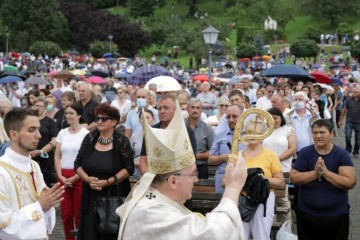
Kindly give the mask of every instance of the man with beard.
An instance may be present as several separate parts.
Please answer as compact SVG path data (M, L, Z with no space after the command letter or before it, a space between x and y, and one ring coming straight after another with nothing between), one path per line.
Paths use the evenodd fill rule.
M196 153L195 155L198 174L198 179L208 179L208 169L207 162L209 155L210 149L213 143L214 137L214 130L207 124L201 120L202 106L200 99L192 98L188 101L187 110L189 115L185 122L187 127L189 127L194 130L196 141L197 150L194 149Z
M36 149L41 136L39 131L40 125L39 118L36 110L21 108L15 108L6 115L4 121L4 127L11 141L11 147L7 148L4 156L0 158L0 239L6 240L21 239L45 239L52 231L55 225L55 212L54 205L63 200L64 186L60 187L59 182L50 189L46 187L39 165L35 161L31 160L30 152Z

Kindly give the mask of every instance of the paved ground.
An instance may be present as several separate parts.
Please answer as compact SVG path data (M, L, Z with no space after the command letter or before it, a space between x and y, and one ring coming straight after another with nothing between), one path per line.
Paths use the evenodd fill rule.
M360 181L360 159L354 159L353 157L354 164L357 171L358 183L354 189L349 192L350 206L351 206L350 213L350 233L349 240L359 240L360 238ZM65 239L62 225L60 209L57 207L57 222L54 230L52 235L50 236L50 240L61 240ZM333 143L339 146L345 147L344 130L342 127L338 133L338 137L335 137Z

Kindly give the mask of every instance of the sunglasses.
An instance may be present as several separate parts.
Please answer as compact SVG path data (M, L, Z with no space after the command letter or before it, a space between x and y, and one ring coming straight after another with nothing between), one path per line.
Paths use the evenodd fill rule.
M219 104L220 107L229 107L230 105L223 104Z
M108 120L113 120L113 118L109 117L96 117L96 121L99 122L99 121L104 122L106 122Z

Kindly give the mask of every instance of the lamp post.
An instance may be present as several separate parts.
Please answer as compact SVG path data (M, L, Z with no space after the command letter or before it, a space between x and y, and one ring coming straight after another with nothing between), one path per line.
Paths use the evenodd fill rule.
M110 41L110 53L112 53L112 41L113 37L114 36L110 35L108 37Z
M8 39L10 35L10 33L8 32L5 33L6 39L6 57L8 54Z
M202 31L202 32L204 39L205 44L209 45L208 58L208 79L209 83L212 75L211 67L212 69L212 48L210 47L216 43L218 36L218 34L221 32L211 26L209 26L209 27Z

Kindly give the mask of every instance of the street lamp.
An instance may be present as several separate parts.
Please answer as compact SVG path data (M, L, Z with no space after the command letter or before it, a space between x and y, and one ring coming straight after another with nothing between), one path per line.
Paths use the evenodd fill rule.
M110 41L110 53L112 53L112 41L113 37L114 36L110 35L108 37Z
M10 33L8 32L5 33L6 39L6 57L8 54L8 39L10 35Z
M212 50L211 46L215 44L217 40L218 36L218 34L221 32L216 29L213 27L211 26L202 31L202 33L204 38L204 42L208 45L209 45L208 58L209 58L208 63L208 79L209 83L212 75L211 69L212 67Z

